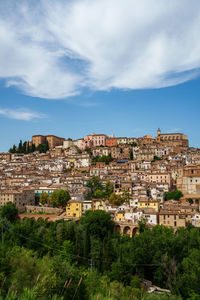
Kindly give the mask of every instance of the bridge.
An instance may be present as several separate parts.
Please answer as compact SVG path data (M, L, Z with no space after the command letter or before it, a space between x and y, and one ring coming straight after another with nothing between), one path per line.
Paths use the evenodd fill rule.
M50 221L56 221L59 217L55 215L41 214L19 214L19 218L20 220L29 219L34 219L36 221L40 220L41 218L41 220Z
M78 221L78 218L72 218L61 215L55 215L51 214L53 215L47 214L19 214L18 216L20 220L29 219L34 219L36 221L41 220L50 221L54 222L58 220L63 220L67 221L72 220L76 222Z
M135 235L139 234L139 227L137 223L133 223L132 221L118 222L115 221L114 230L115 232L119 232L122 235L126 234L130 236L130 237L134 237ZM78 218L69 218L62 216L55 215L41 214L19 214L19 218L20 220L27 219L33 219L37 221L40 220L50 221L54 222L58 220L62 220L62 219L66 221L72 220L76 222L80 221L79 220ZM150 228L153 226L147 225Z
M139 234L139 227L137 223L129 222L125 221L127 222L115 222L114 231L118 232L122 235L126 234L130 236L131 237L136 236L134 235Z

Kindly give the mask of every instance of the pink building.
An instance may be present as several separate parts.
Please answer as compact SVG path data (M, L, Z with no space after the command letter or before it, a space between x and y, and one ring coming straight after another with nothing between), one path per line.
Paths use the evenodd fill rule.
M83 140L81 145L81 149L84 149L88 147L101 146L101 145L106 146L106 140L107 136L104 134L93 134L85 136Z

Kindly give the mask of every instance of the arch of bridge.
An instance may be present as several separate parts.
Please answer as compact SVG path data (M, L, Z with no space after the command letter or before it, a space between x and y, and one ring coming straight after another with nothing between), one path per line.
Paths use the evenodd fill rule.
M127 234L131 236L131 237L135 235L136 233L137 235L139 231L138 224L129 223L119 222L115 222L115 231L120 232L122 234Z

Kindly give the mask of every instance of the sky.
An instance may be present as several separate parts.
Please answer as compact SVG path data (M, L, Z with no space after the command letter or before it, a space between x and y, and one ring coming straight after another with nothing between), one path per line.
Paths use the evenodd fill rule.
M200 147L200 127L199 123L200 105L199 99L200 91L200 0L139 0L39 0L33 4L32 0L0 0L0 152L6 152L14 144L18 144L20 139L29 141L34 134L53 134L66 138L70 137L74 139L82 137L92 132L110 134L117 136L139 137L148 134L155 136L158 127L164 132L179 132L187 134L191 146Z

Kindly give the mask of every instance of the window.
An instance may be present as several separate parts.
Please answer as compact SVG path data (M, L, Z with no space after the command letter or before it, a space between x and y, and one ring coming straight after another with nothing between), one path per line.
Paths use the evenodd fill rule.
M174 221L174 227L176 227L176 221Z

